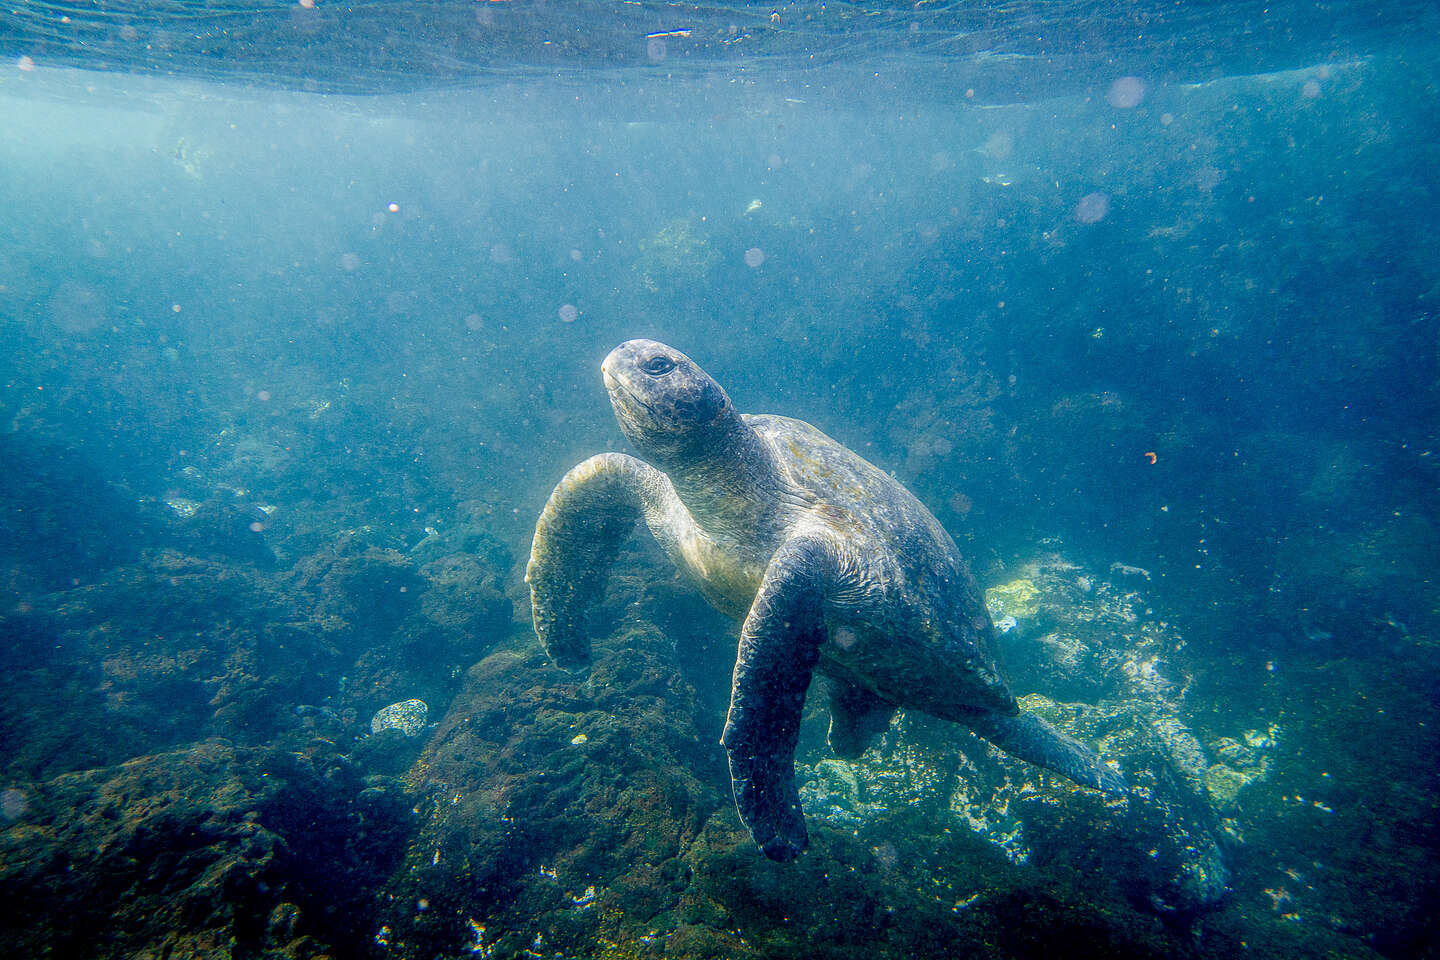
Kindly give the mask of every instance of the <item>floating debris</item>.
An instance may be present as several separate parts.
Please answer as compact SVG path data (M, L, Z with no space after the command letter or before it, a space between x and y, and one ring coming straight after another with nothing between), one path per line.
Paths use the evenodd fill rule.
M165 500L164 502L178 518L188 519L194 516L200 505L198 501L191 500L179 497L173 497Z
M1138 577L1148 580L1152 579L1151 574L1147 569L1118 562L1113 562L1109 569L1111 573L1120 575L1126 577Z
M425 729L428 717L428 706L423 700L412 699L390 705L380 710L372 717L371 724L372 733L376 734L389 729L396 729L410 737L417 736Z

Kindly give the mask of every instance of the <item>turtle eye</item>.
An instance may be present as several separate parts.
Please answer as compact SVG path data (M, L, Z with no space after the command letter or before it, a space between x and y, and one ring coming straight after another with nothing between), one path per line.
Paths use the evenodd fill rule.
M641 365L641 369L649 375L657 377L667 374L676 368L677 364L669 358L661 355L657 355L647 360Z

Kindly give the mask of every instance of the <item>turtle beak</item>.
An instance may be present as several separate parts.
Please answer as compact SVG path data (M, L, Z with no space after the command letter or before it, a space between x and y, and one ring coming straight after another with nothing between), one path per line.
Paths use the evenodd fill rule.
M618 388L623 388L624 384L618 372L626 366L624 353L629 343L620 345L610 352L602 362L601 367L602 380L607 391L612 393Z

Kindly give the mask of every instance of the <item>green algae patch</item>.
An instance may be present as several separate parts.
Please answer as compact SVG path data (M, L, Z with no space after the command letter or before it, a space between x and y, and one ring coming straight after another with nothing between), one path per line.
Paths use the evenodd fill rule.
M986 605L992 617L998 619L1007 616L1022 619L1033 617L1038 612L1040 592L1031 579L1020 578L1003 585L993 587L986 591Z
M1206 770L1204 781L1209 797L1218 809L1224 811L1232 810L1235 806L1240 792L1254 777L1222 763L1214 763Z

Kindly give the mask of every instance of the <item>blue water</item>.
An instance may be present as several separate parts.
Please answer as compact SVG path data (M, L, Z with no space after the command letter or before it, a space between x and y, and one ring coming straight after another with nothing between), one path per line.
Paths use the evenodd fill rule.
M568 830L588 833L605 817L537 833L492 862L518 865L444 896L448 919L433 930L375 905L411 893L421 841L461 829L436 812L355 855L355 823L336 811L385 777L418 812L437 788L424 774L476 697L530 697L524 682L465 671L494 651L516 649L542 667L521 579L536 516L563 472L590 454L624 447L597 368L620 341L649 336L683 349L726 387L739 409L804 418L892 473L937 515L988 588L1057 572L1156 627L1170 686L1155 701L1193 730L1213 763L1244 731L1278 730L1264 775L1205 815L1228 863L1227 891L1178 919L1133 890L1117 953L1225 955L1241 940L1276 955L1434 956L1437 565L1440 555L1440 76L1431 4L18 6L0 14L0 563L6 586L3 871L26 885L24 916L3 929L12 951L84 952L46 903L93 899L99 924L128 925L136 945L226 929L250 955L657 955L647 924L689 931L680 955L849 955L821 935L785 941L783 880L753 879L745 894L716 892L725 870L752 870L744 836L729 847L695 826L675 856L690 911L606 897L599 859L572 878L573 915L593 884L610 927L556 926L543 886ZM343 801L308 793L332 848L308 856L360 859L335 896L356 924L324 917L325 873L268 874L265 888L294 890L298 922L263 892L196 915L104 920L128 888L61 879L67 857L98 879L114 865L65 850L125 764L196 745L335 754L358 770ZM642 540L624 556L608 603L679 645L656 717L694 717L695 755L671 757L716 798L699 820L732 817L718 739L734 629L679 586ZM1044 938L986 938L962 918L929 948L876 921L897 848L863 831L898 829L873 811L858 837L875 877L852 947L1032 956ZM996 925L1028 932L1021 902L1084 913L1066 870L1123 873L1060 842L1029 865L995 862ZM420 696L441 727L391 756L367 747L370 715L388 703ZM1069 687L1018 646L1013 681L1060 700L1124 700L1119 686ZM303 828L253 801L265 826L294 847ZM859 867L836 838L813 862ZM952 862L915 883L946 883L965 873Z

